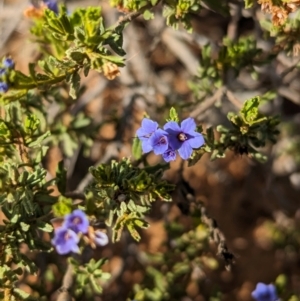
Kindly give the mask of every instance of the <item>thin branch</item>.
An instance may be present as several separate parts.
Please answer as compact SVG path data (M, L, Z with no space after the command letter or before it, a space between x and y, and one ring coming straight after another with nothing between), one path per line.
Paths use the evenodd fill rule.
M294 62L294 63L287 67L287 69L286 69L280 74L280 78L282 79L296 68L297 68L299 63L300 63L300 58L298 59Z
M300 105L300 101L299 97L297 93L294 89L292 89L289 87L280 87L277 91L279 94L280 95L288 99L292 102L297 105Z
M211 236L212 240L217 244L218 253L216 254L221 257L222 257L225 262L225 266L226 270L230 271L235 261L235 257L234 254L229 251L227 247L225 237L221 230L218 227L217 223L213 218L209 217L206 211L206 209L202 204L201 207L201 218L203 223L208 226Z
M77 191L70 191L68 192L67 192L64 194L65 196L74 200L78 199L81 200L85 200L85 196L84 193Z
M238 23L241 17L242 7L240 3L236 4L232 4L230 5L231 19L229 24L228 25L227 33L227 37L233 41L237 40L238 36L238 32L239 26L238 28Z
M223 86L224 87L219 88L211 97L206 99L205 101L201 103L190 113L190 117L196 118L199 115L208 109L212 106L213 106L215 102L223 96L226 90L227 89Z
M189 72L192 76L197 74L198 66L198 60L197 56L192 53L188 44L182 39L180 37L176 32L170 28L166 28L163 32L161 36L161 40L175 56L179 59Z
M226 244L226 240L224 235L218 227L217 222L212 218L207 215L206 209L202 203L196 203L195 194L194 190L189 184L183 177L184 161L182 161L180 168L178 172L180 176L179 180L176 184L176 190L174 194L174 198L177 199L177 205L183 214L188 214L190 211L190 203L198 204L197 205L201 212L201 221L207 226L210 233L211 239L216 243L217 247L217 255L221 257L225 263L225 268L230 271L235 258L234 254L229 251Z
M72 299L72 297L70 293L70 290L72 287L74 279L74 271L73 267L71 263L69 263L67 269L66 273L64 275L61 288L58 291L59 295L58 296L57 301L71 301Z
M135 19L144 13L146 10L151 9L155 7L150 4L148 4L146 5L140 9L140 10L129 13L122 17L120 19L116 25L114 26L115 28L126 24L126 23L131 21ZM160 1L159 0L155 6L157 6L158 5Z
M243 105L241 103L235 96L232 91L228 90L226 91L226 95L229 101L235 106L239 109L241 109Z

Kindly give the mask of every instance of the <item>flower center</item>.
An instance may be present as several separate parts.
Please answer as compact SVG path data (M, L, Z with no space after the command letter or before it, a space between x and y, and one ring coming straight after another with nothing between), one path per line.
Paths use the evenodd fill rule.
M81 222L81 219L79 217L75 217L72 222L77 225L78 224L82 223Z
M165 137L161 137L158 142L158 144L166 144L167 142Z
M71 237L68 231L67 231L64 236L64 238L66 241L69 240L70 236Z
M179 141L183 142L188 139L186 135L187 134L181 133L179 133L177 137Z
M264 300L269 300L270 296L271 297L269 292L265 292L261 294L261 296L263 299Z

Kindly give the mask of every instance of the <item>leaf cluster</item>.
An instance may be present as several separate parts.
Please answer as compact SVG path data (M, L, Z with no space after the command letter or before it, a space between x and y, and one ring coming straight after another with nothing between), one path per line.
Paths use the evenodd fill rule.
M3 113L0 119L0 126L1 130L0 141L1 154L0 159L0 204L3 217L2 225L0 227L0 243L1 247L0 258L1 272L2 274L0 287L5 288L5 283L10 283L12 299L21 300L26 299L28 296L20 290L14 287L13 283L17 281L16 275L22 274L25 269L31 273L36 273L36 268L33 262L24 254L20 250L20 246L25 243L30 250L37 250L48 251L50 247L49 243L45 242L42 238L41 232L52 232L53 228L47 219L51 209L51 205L56 202L57 198L51 195L54 181L47 181L46 176L47 172L40 164L48 148L43 145L44 140L49 136L49 132L43 130L44 127L42 115L37 111L23 108L19 102L15 102L4 107L0 107ZM10 265L14 263L18 269L13 272ZM4 288L4 294L8 293Z
M84 292L87 297L91 298L95 296L95 294L102 294L102 289L101 282L110 279L110 274L102 271L102 267L107 260L103 258L99 260L92 259L87 263L83 264L75 259L70 259L70 261L76 274L75 296L82 295Z
M144 11L143 14L145 20L149 20L154 18L154 14L152 13L150 9L155 6L161 1L163 8L163 15L166 19L166 24L176 29L182 24L185 29L191 32L192 31L192 27L191 23L192 15L197 13L200 11L201 7L200 1L194 0L162 0L164 1L156 0L152 0L148 1L142 0L111 0L110 2L112 6L116 7L120 10L124 12ZM210 7L210 1L207 1ZM217 7L223 7L223 6L217 5Z
M256 42L253 37L241 37L238 41L233 41L227 38L223 38L223 44L220 48L217 53L214 53L212 46L208 44L202 48L200 64L196 78L189 84L195 95L198 98L203 95L212 93L215 89L227 84L228 72L233 72L233 76L237 77L243 69L247 69L250 73L255 74L255 66L259 66L267 63L267 60L261 58L262 50L256 46Z
M259 106L261 102L260 97L255 97L246 101L238 114L231 112L228 113L227 117L231 125L231 128L221 125L217 126L217 130L220 134L218 141L215 137L213 128L207 129L206 138L205 136L206 143L205 147L199 151L195 151L189 162L190 165L195 164L205 152L211 153L211 159L221 158L224 157L227 149L233 150L237 154L245 154L261 162L265 162L268 158L256 149L266 146L267 140L275 144L277 135L279 134L277 127L280 121L278 117L271 116L269 117L265 116L259 112Z
M170 196L173 186L162 179L164 167L160 165L153 167L146 167L142 169L133 166L128 159L124 159L119 162L113 161L108 164L102 164L97 167L91 167L90 172L94 178L92 184L87 188L87 192L92 192L93 197L87 203L87 213L95 215L97 220L105 220L105 223L112 228L113 234L113 241L120 240L123 229L127 228L134 239L139 240L140 236L136 228L148 228L148 223L145 219L144 214L151 209L151 203L156 200L170 201Z
M4 94L0 99L3 103L18 99L25 94L30 89L38 87L46 91L52 85L66 80L70 86L69 94L75 100L80 87L80 78L79 71L82 69L86 77L91 69L104 73L107 78L112 79L119 74L118 67L125 65L122 57L125 53L122 47L123 42L122 33L123 26L105 28L105 27L100 7L90 7L83 9L79 8L70 15L68 15L66 8L62 6L58 15L47 9L43 18L43 23L39 20L33 33L42 39L40 42L47 44L50 40L49 36L53 45L57 45L53 54L61 53L57 56L51 55L39 62L39 68L42 69L43 73L36 72L36 64L29 64L29 76L17 71L13 71L10 78L11 88L8 93ZM110 49L111 49L119 56L114 55ZM43 29L39 30L42 25ZM18 94L15 90L19 90Z
M191 19L192 15L200 11L201 5L200 6L200 1L194 0L165 0L164 2L163 15L166 19L166 21L167 25L171 26L175 29L178 29L180 24L182 24L187 31L191 32L192 30Z
M166 230L171 238L167 251L153 255L149 254L145 255L147 259L146 276L142 284L135 285L134 290L135 294L134 299L138 301L152 301L175 300L182 298L186 295L186 288L191 282L196 281L198 285L201 284L204 273L203 269L207 267L215 270L218 266L216 259L206 256L205 253L208 247L209 231L205 225L199 221L200 214L198 211L193 213L195 221L195 227L186 233L181 224L175 221L166 225Z
M300 42L299 38L300 30L300 10L294 13L293 18L288 18L284 24L280 26L273 25L271 21L267 20L263 20L260 22L262 27L266 32L265 35L270 37L275 38L276 48L276 52L283 50L289 55L293 55L298 56L300 48L299 44Z

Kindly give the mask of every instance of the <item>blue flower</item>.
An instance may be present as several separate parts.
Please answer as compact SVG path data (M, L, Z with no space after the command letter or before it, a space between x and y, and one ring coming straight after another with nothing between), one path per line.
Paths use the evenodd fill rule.
M142 149L144 153L148 153L149 152L153 149L151 145L149 143L149 139L154 132L158 129L158 123L151 120L152 119L144 118L142 121L142 127L137 130L136 134L138 137L142 142Z
M156 155L160 155L167 151L168 147L168 133L165 131L161 129L157 129L151 136L149 139L149 143L151 146L153 150Z
M6 73L6 69L4 68L0 68L0 76L4 75Z
M183 160L187 160L191 155L194 148L198 148L202 146L205 142L203 136L199 133L195 131L196 127L196 124L193 118L187 118L181 122L181 127L177 122L171 121L165 124L164 129L169 135L168 138L170 146L173 150L178 150L179 154Z
M61 227L57 229L56 228L54 237L51 241L54 246L59 254L63 255L67 254L71 252L77 253L79 252L78 241L79 243L79 238L75 232L71 230L64 227Z
M13 60L9 58L5 58L3 61L3 66L6 68L13 68L15 64Z
M108 237L105 233L98 230L94 232L93 239L94 243L98 246L103 246L107 245L109 241Z
M77 209L78 210L75 210L70 214L65 217L64 225L62 225L66 228L70 229L76 233L82 232L81 233L88 233L89 221L85 213L81 210Z
M263 283L259 282L261 283L257 283L257 285L255 289L251 294L253 298L257 301L274 301L278 300L278 296L277 295L275 286L272 284L267 285Z
M176 158L176 151L169 147L162 155L163 159L167 162L174 161Z
M7 83L1 82L0 83L0 93L4 93L8 91L9 87Z
M49 8L47 9L49 9L55 13L58 14L59 10L58 5L56 0L44 0L45 5Z

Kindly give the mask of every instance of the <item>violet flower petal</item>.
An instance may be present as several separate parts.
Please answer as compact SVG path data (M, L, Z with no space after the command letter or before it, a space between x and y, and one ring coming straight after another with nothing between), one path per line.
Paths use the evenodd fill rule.
M75 232L71 230L64 227L60 227L55 230L54 236L52 240L51 241L52 245L54 245L56 249L59 254L63 255L67 254L71 252L79 252L78 244L79 240L79 238Z
M189 143L187 142L189 141L185 141L178 150L178 152L182 159L186 160L189 159L193 151L193 150Z
M153 150L153 148L149 141L149 139L145 140L147 141L142 141L142 149L143 153L147 153Z
M201 147L205 143L203 135L199 133L195 132L194 137L191 138L187 140L191 147L193 148L197 148Z
M168 148L168 133L160 129L156 130L149 139L149 142L153 148L153 150L156 155L160 155L164 153Z
M165 131L170 130L174 131L175 134L175 132L179 133L182 132L182 131L180 127L177 122L173 121L171 121L167 122L164 126L164 129Z
M181 122L181 128L182 132L186 133L187 135L187 133L193 135L195 131L196 127L196 124L193 118L190 117L186 119Z
M158 127L158 123L151 120L152 119L144 118L142 121L141 127L137 130L136 134L140 140L148 140L152 133L156 131Z

